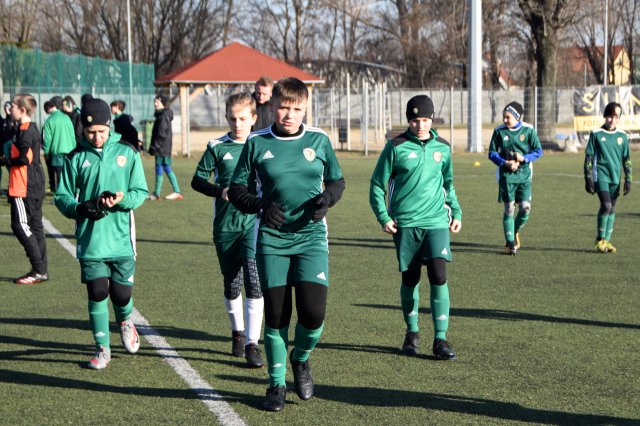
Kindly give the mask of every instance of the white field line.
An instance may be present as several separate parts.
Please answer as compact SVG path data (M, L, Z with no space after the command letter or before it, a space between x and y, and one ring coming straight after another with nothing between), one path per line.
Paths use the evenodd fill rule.
M145 339L197 395L198 397L216 417L221 425L240 426L247 426L241 418L222 397L219 393L214 390L186 360L180 357L176 349L169 345L165 338L158 333L148 322L138 310L134 308L132 319ZM76 247L59 232L47 219L43 217L43 223L45 231L58 241L69 254L75 258L76 254Z

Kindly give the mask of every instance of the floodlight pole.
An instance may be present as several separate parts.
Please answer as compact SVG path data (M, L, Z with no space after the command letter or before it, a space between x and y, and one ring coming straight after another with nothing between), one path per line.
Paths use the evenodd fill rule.
M482 64L481 59L482 37L482 2L477 0L469 0L470 7L469 56L468 89L469 98L468 107L469 120L468 135L468 151L473 152L484 152L482 140L482 124L481 120L482 102L481 96L482 90Z
M604 38L604 69L603 82L604 86L608 85L608 0L605 0L605 15Z
M131 29L130 6L130 0L127 0L127 27L128 49L128 57L129 79L129 104L131 109L133 106L133 94L132 71L132 62Z

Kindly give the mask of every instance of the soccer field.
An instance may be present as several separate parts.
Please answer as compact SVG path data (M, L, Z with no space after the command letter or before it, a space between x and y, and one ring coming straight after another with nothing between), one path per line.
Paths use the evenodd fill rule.
M180 202L147 202L136 211L138 256L134 297L137 310L150 324L139 331L152 334L159 351L144 338L139 354L130 355L122 348L115 325L111 335L113 360L105 371L94 371L83 368L93 353L85 287L79 283L79 265L60 242L73 243L73 222L63 217L47 198L43 214L63 236L47 236L50 282L33 286L14 285L10 280L28 271L27 257L10 230L9 205L0 198L0 424L198 424L219 424L235 419L249 425L507 424L522 423L569 425L602 424L640 425L640 334L639 285L640 185L618 201L613 239L617 254L597 254L593 248L598 200L584 191L581 155L546 153L535 165L531 219L522 232L522 248L516 257L503 255L502 205L498 203L494 167L483 155L459 154L454 157L456 191L463 210L463 230L452 238L453 262L447 265L452 307L448 338L458 354L459 362L434 361L430 355L432 334L427 280L423 273L420 316L421 356L410 358L399 354L405 331L399 299L400 278L392 242L375 221L368 202L369 179L377 158L339 157L347 185L342 201L328 212L331 274L325 333L310 359L316 388L314 398L302 402L295 394L289 370L287 404L283 413L268 413L260 409L267 385L267 370L246 369L244 359L231 357L228 320L222 300L222 280L212 240L212 200L191 190L190 182L198 159L176 159L173 164L186 199ZM200 379L192 390L169 363L183 372L190 366ZM144 159L148 183L153 187L153 163ZM637 151L632 154L634 165L640 165ZM164 196L171 189L165 179Z

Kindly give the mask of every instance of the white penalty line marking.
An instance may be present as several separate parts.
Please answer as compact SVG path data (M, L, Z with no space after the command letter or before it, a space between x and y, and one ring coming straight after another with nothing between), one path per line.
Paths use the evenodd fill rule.
M165 338L160 335L149 323L135 307L132 315L135 324L140 326L139 330L145 339L175 371L215 416L222 425L239 426L246 426L246 424L224 399L221 395L214 390L186 360L180 357L176 349L169 345ZM75 258L77 248L58 231L49 220L42 218L45 231L58 241L65 250Z

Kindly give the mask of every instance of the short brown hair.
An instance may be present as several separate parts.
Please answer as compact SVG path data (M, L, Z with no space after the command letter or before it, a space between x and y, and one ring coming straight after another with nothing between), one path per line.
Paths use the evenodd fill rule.
M249 106L252 115L257 115L256 102L254 97L248 92L240 92L231 95L227 97L225 104L226 104L226 111L229 111L230 108L236 105L244 105Z
M274 84L273 80L268 76L262 76L257 80L256 85L257 86L263 86L272 87Z
M21 93L14 96L13 103L19 108L24 108L28 117L32 117L35 112L37 107L37 103L35 99L31 94L25 93Z
M272 96L273 100L278 100L282 102L288 102L297 103L306 102L309 96L307 87L304 82L294 77L288 77L279 80L274 86Z
M115 100L111 102L110 106L112 107L116 106L122 113L125 109L126 105L125 101L121 100Z

